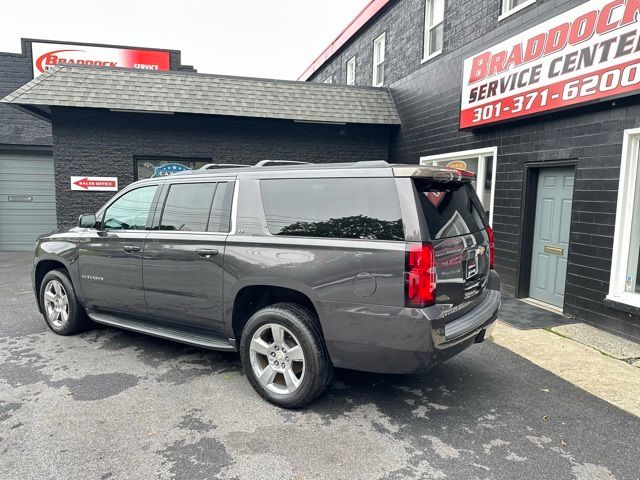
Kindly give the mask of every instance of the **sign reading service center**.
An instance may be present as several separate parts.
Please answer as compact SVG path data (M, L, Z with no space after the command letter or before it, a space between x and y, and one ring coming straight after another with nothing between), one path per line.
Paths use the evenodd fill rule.
M49 68L61 63L98 66L132 68L152 70L170 70L169 51L164 51L118 48L65 44L42 43L34 42L32 46L33 70L34 78L45 72Z
M467 129L597 100L636 93L640 88L640 0L590 0L579 6L465 60L464 64L460 122L460 129Z

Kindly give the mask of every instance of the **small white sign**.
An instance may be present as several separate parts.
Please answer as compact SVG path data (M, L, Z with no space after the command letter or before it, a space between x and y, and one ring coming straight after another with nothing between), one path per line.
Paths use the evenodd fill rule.
M70 178L71 190L90 191L118 191L118 177L101 177L79 176L71 176Z

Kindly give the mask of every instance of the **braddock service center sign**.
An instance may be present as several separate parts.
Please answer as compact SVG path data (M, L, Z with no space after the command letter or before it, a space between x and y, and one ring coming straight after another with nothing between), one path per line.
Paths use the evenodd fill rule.
M152 70L170 70L170 60L168 51L149 50L92 46L69 44L58 44L33 42L32 46L33 68L34 78L45 72L49 68L61 63L97 66L134 68Z
M460 128L467 129L593 101L637 93L640 88L640 37L639 24L640 0L592 0L465 60L461 105Z

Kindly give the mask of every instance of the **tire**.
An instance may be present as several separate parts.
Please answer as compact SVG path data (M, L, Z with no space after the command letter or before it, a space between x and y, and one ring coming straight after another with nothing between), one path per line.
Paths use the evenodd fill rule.
M81 332L85 330L90 326L90 322L83 308L79 303L72 283L66 271L61 269L49 271L44 277L40 285L39 297L42 314L48 327L55 333L59 335L73 335Z
M298 304L288 303L278 303L259 310L246 323L241 336L240 351L243 369L251 385L264 399L280 407L292 409L304 407L319 397L329 387L333 374L333 369L320 328L318 319L309 311ZM276 341L276 335L282 332L281 341ZM263 380L260 379L261 371Z

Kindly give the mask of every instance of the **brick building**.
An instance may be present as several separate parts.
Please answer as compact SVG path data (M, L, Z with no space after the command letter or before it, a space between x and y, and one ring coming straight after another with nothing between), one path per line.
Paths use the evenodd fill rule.
M208 164L253 164L266 159L324 162L374 160L388 160L389 135L399 122L390 94L387 90L369 87L312 84L303 82L208 75L176 71L149 71L138 69L65 64L55 67L3 98L3 103L51 123L53 132L52 153L52 174L40 184L49 191L56 210L51 217L54 226L74 226L80 213L95 212L113 195L113 191L95 191L74 187L76 179L109 178L115 181L114 190L120 189L136 180L202 167ZM36 237L28 237L35 232L48 232L41 223L30 220L34 230L25 230L22 224L1 225L3 210L0 205L0 232L21 233L27 240L12 248L32 249ZM6 186L17 189L34 186L24 182L11 185ZM14 202L14 204L32 206L35 202ZM15 216L17 222L26 218L23 214Z
M37 235L52 230L56 227L56 200L54 184L54 166L52 146L52 133L50 121L0 103L0 251L32 249ZM181 52L174 50L169 50L31 39L21 39L21 53L0 52L0 99L28 83L47 69L60 62L113 65L135 65L139 68L157 68L195 73L193 67L181 64ZM63 174L68 179L68 171Z
M478 172L477 188L496 232L496 262L507 294L536 299L577 317L614 331L640 338L640 282L638 274L638 253L640 246L640 212L636 170L640 137L640 112L638 18L639 2L618 0L373 0L307 69L299 80L360 85L378 85L390 88L402 125L390 140L389 159L397 163L433 163L463 166ZM511 72L526 72L514 80L529 84L508 92ZM537 98L526 97L537 88Z
M120 188L137 179L210 163L252 163L267 158L321 162L370 160L445 165L476 171L476 187L496 233L496 262L507 294L531 299L607 329L640 339L640 199L637 169L640 141L640 42L638 35L639 0L372 0L295 82L203 75L180 65L179 52L153 50L150 55L166 52L162 70L191 70L178 72L140 72L153 63L128 52L122 64L112 65L105 56L71 58L65 51L94 49L40 45L34 55L35 41L23 41L23 54L0 54L0 97L14 109L0 103L0 249L31 248L36 233L73 222L78 214L93 211L112 194L72 190L70 176L116 176ZM58 60L86 65L58 67L34 80L34 71L53 66ZM135 69L94 68L130 66Z

